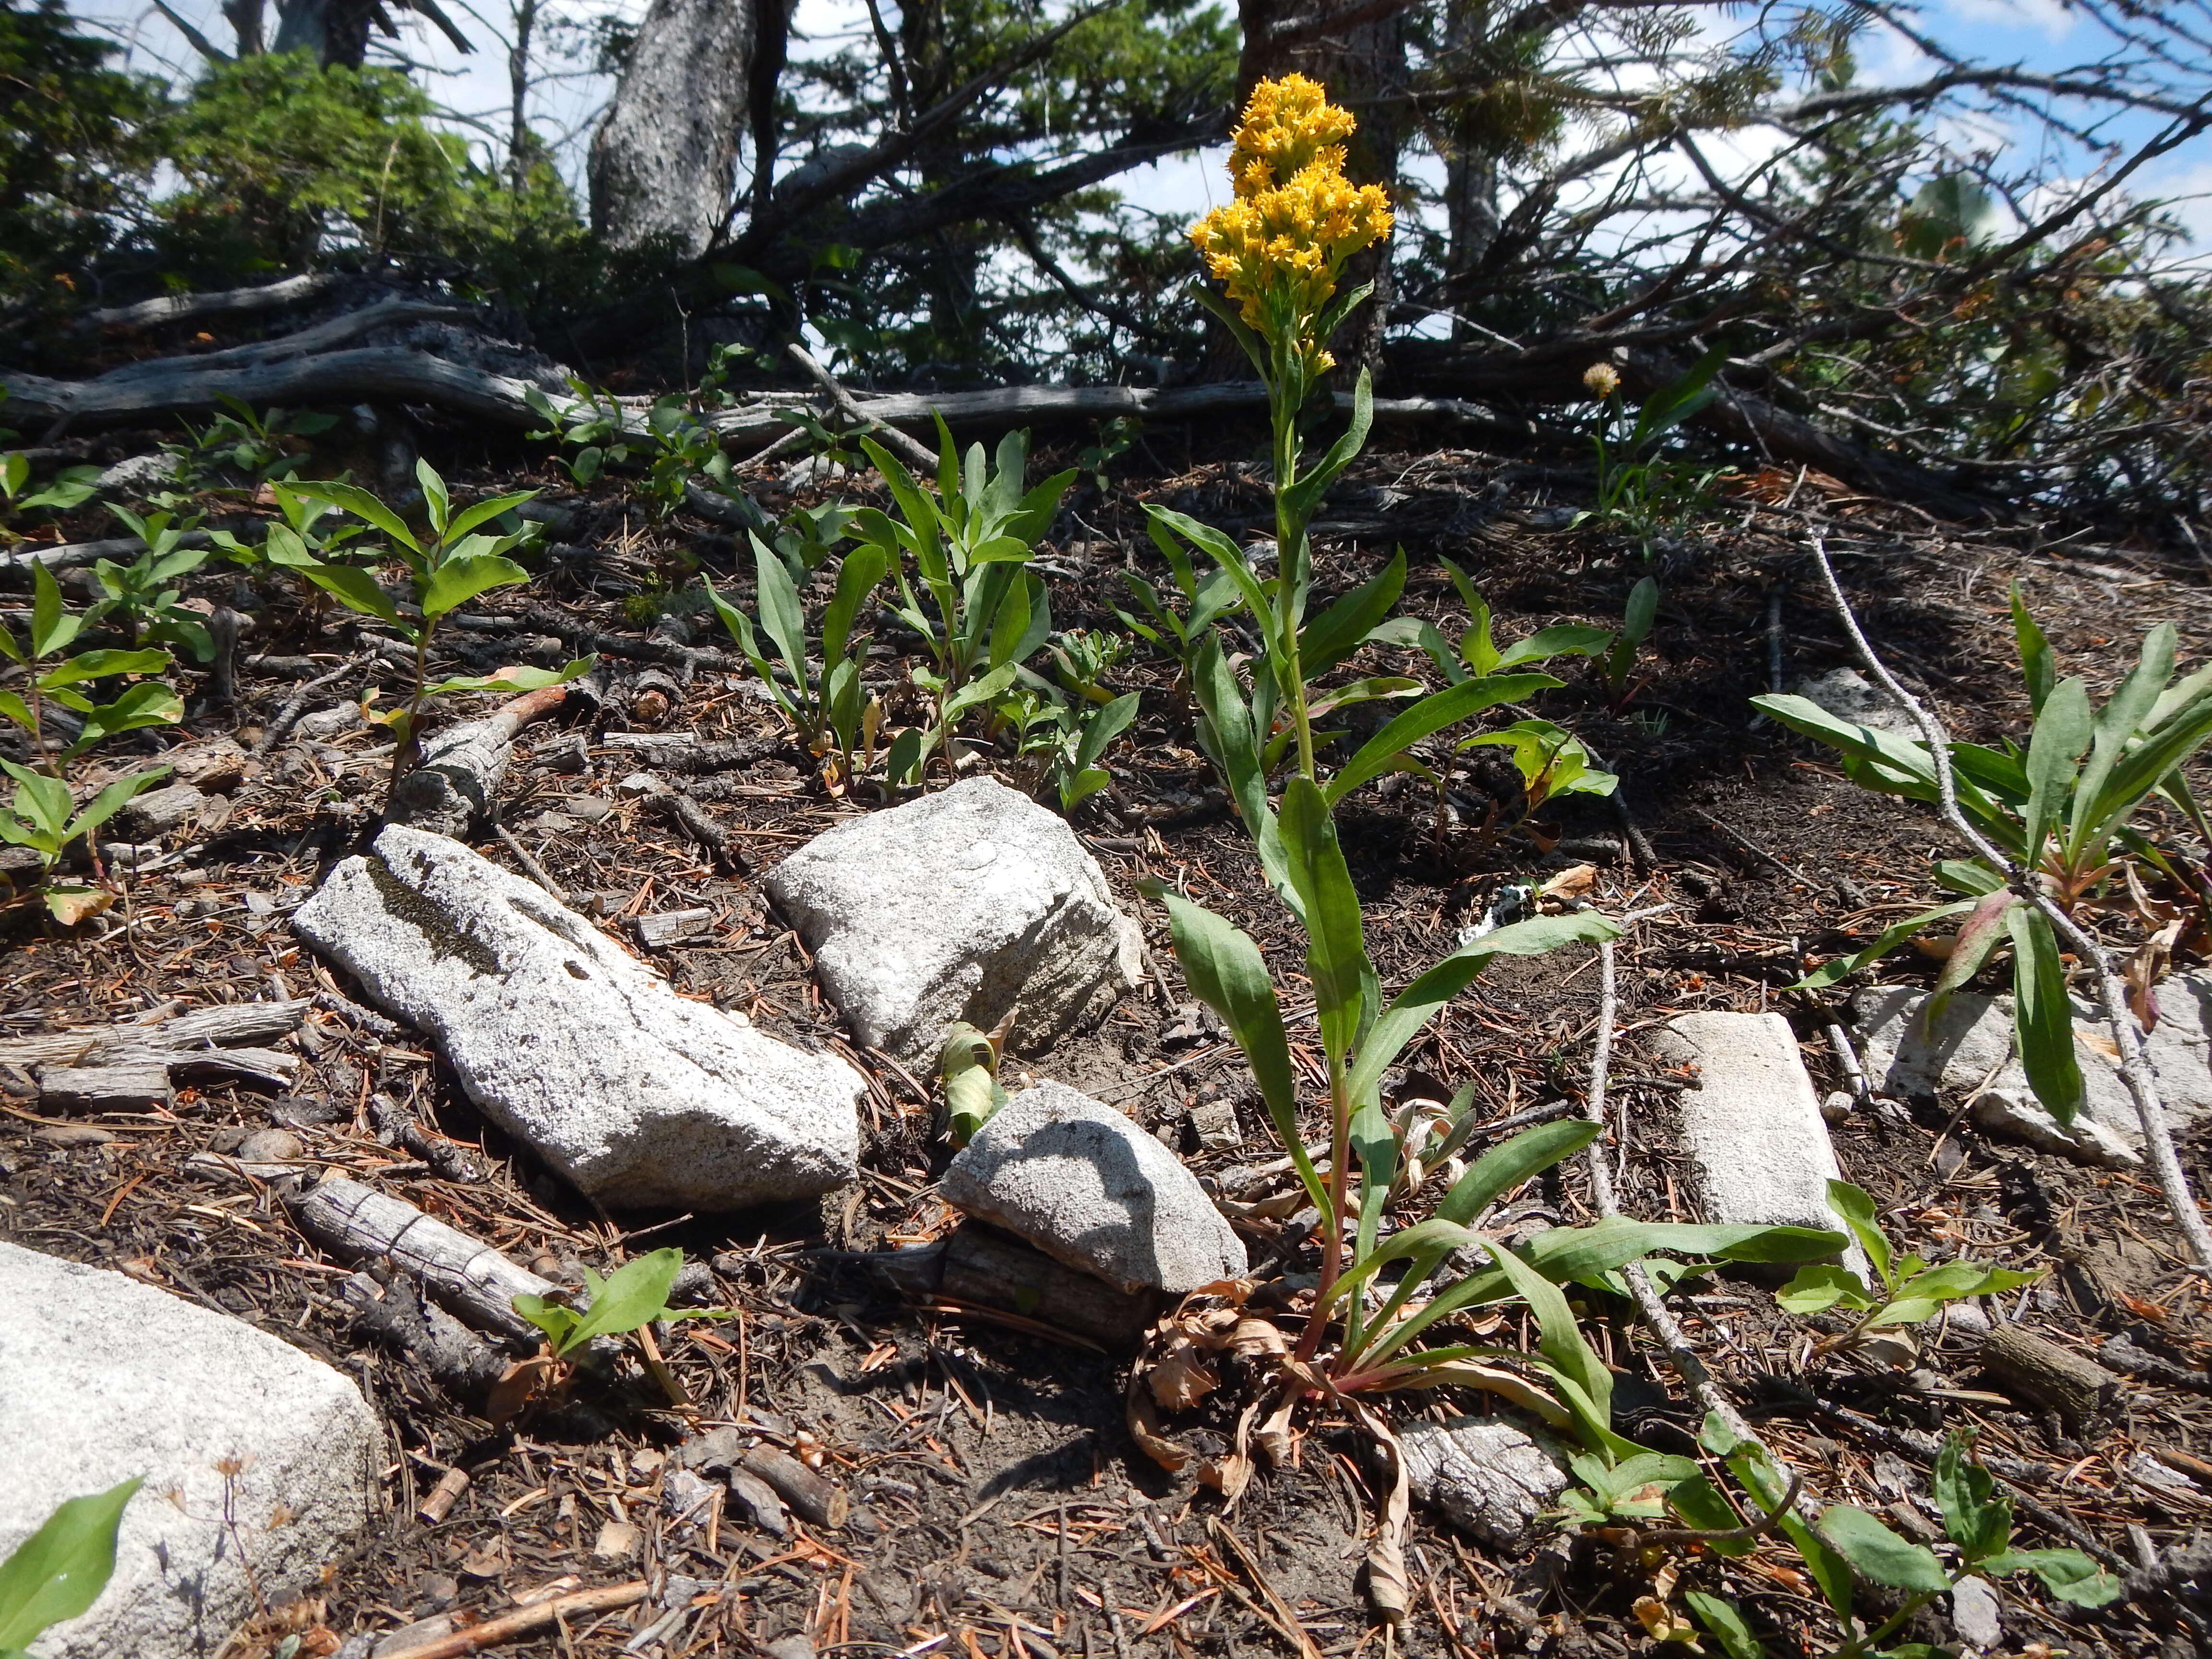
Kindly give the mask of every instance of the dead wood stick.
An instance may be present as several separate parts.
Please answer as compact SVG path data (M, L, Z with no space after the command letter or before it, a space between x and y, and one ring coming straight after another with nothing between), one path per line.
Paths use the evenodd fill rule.
M84 1028L0 1042L0 1065L24 1066L100 1064L119 1058L177 1059L203 1049L271 1043L298 1030L310 1005L307 999L285 1001L225 1005L179 1013L157 1022Z
M378 1649L380 1659L453 1659L505 1644L574 1616L600 1614L631 1606L646 1598L649 1587L646 1580L579 1592L520 1607L422 1644L398 1650Z
M2069 1432L2077 1432L2105 1418L2118 1393L2118 1378L2096 1362L2028 1332L2013 1322L1996 1323L1983 1340L1977 1355L1978 1362L2010 1392L2025 1396L2038 1406L2057 1412Z
M450 836L462 836L472 824L489 819L511 759L514 738L524 727L557 711L568 696L568 685L557 684L515 696L487 718L434 733L423 744L419 763L394 783L385 814L386 821Z
M381 1285L366 1273L355 1274L340 1285L340 1295L353 1308L355 1329L413 1356L443 1389L458 1399L472 1403L483 1401L507 1370L508 1361L447 1312L419 1297L410 1276L395 1273L391 1285Z
M80 543L25 548L0 556L0 571L27 571L35 563L52 571L94 564L102 558L118 560L132 558L143 550L145 544L135 537L98 539ZM181 550L209 546L211 538L207 531L185 532L175 544Z
M422 1212L404 1200L342 1176L331 1176L301 1195L291 1205L295 1222L310 1238L352 1262L385 1256L420 1279L433 1297L462 1320L477 1328L518 1339L533 1339L539 1334L512 1305L516 1295L550 1296L562 1288L518 1265L487 1244Z
M341 280L329 272L290 276L268 284L232 289L164 296L126 306L94 310L85 319L97 328L115 332L138 331L216 316L234 315L293 307L316 298Z
M842 1528L849 1516L849 1499L840 1486L785 1452L761 1445L745 1452L740 1461L741 1467L767 1484L804 1519L815 1525L834 1528Z
M367 663L366 655L355 655L336 668L307 681L298 688L257 739L249 753L258 758L285 737L301 715L307 698L315 691L357 671Z
M823 389L842 414L867 431L882 434L886 443L903 459L926 473L933 473L939 458L914 438L868 416L833 374L800 343L793 341L787 347L788 353Z
M2133 1100L2154 1175L2200 1272L2212 1277L2212 1236L2188 1186L2142 1046L2141 1033L2127 1006L2125 988L2100 943L2051 899L2039 881L2021 869L1979 832L1959 807L1947 733L1940 720L1892 674L1867 639L1828 560L1823 538L1815 532L1810 547L1834 608L1867 669L1920 726L1936 777L1940 811L1946 821L1990 867L2002 873L2009 888L2040 914L2094 976L2099 999L2118 1060L2121 1079Z

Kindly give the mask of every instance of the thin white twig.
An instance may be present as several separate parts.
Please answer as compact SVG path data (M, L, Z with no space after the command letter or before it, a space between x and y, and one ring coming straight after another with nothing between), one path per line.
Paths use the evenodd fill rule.
M2196 1204L2178 1158L2163 1106L2154 1084L2137 1027L2126 1006L2124 988L2100 944L2060 908L2030 875L1996 848L1966 817L1958 805L1947 732L1936 717L1904 687L1881 660L1864 634L1830 563L1821 536L1811 535L1811 548L1837 613L1869 672L1918 724L1931 756L1942 817L1991 867L2002 872L2010 889L2043 915L2094 975L2104 1015L2119 1059L2120 1075L2136 1108L2153 1172L2199 1269L2212 1276L2212 1235Z

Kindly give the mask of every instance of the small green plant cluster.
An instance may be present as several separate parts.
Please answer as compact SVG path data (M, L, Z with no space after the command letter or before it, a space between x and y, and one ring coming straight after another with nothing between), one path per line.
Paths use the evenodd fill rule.
M1954 740L1948 745L1959 808L1981 834L2063 913L2085 917L2106 892L2124 884L2130 862L2192 893L2178 856L2157 846L2136 820L2154 795L2172 805L2209 844L2212 827L2181 770L2212 738L2212 665L2175 681L2176 629L2163 623L2146 635L2134 667L2100 709L2079 677L2059 678L2051 650L2015 586L2012 597L2016 644L2033 724L2026 748L2007 738L1994 748ZM2017 1047L2022 1067L2039 1102L2063 1124L2071 1124L2085 1097L2062 951L2051 921L1985 859L1943 860L1932 866L1936 884L1963 896L1895 923L1859 951L1826 963L1800 981L1802 988L1823 988L1869 965L1939 921L1963 916L1938 981L1920 1017L1931 1024L1947 1003L2001 948L2010 947ZM1925 742L1841 720L1802 696L1767 695L1751 701L1777 722L1837 749L1850 781L1871 791L1932 803L1941 799L1936 769Z
M81 505L94 494L101 469L86 464L59 468L44 486L31 490L31 459L23 452L0 453L0 498L11 515L41 511L54 514L65 513Z
M264 414L230 394L217 394L222 410L202 428L180 419L189 438L185 444L164 444L163 450L174 458L173 481L177 490L188 494L229 486L241 478L249 488L293 476L303 459L298 448L287 440L310 438L331 429L337 418L326 414L270 408Z
M417 754L428 702L439 696L462 692L530 691L577 678L593 666L592 659L573 660L557 671L517 666L497 675L450 678L432 683L428 673L428 653L439 621L485 591L528 581L528 572L507 556L527 541L532 528L517 520L497 533L484 533L538 492L522 491L493 496L465 508L454 508L444 480L426 459L418 461L416 473L424 497L428 533L420 536L384 501L359 486L328 480L299 483L277 492L281 500L289 492L350 514L386 540L371 548L352 542L349 550L374 552L400 565L407 580L410 616L368 567L318 557L301 530L318 516L295 505L284 523L271 526L264 550L270 565L293 570L348 608L384 623L414 648L413 684L401 705L368 716L392 730L398 739L392 776L402 776Z
M203 665L212 660L215 648L204 617L181 604L182 592L173 583L200 568L210 556L210 550L183 546L188 527L176 522L173 512L157 509L141 517L127 508L112 506L109 509L143 544L143 551L127 566L102 557L93 565L94 577L105 596L87 619L112 618L119 623L134 648L144 641L180 647Z
M668 1248L635 1257L604 1279L588 1266L583 1267L585 1307L580 1311L558 1297L522 1294L512 1299L516 1312L540 1332L543 1340L538 1354L512 1364L493 1389L486 1411L496 1424L511 1420L539 1397L559 1395L571 1385L593 1340L635 1334L647 1364L680 1408L690 1405L663 1362L647 1328L659 1322L684 1319L724 1319L731 1316L730 1310L670 1307L666 1300L684 1260L679 1249Z
M1946 1541L1936 1547L1907 1540L1865 1509L1845 1504L1829 1504L1810 1522L1796 1508L1796 1492L1756 1442L1743 1441L1715 1415L1705 1423L1699 1443L1765 1512L1746 1528L1698 1466L1685 1459L1658 1459L1628 1472L1644 1492L1662 1489L1662 1507L1697 1532L1691 1534L1716 1557L1749 1553L1759 1532L1776 1530L1796 1550L1836 1625L1835 1659L1937 1659L1938 1648L1893 1639L1915 1616L1969 1578L1999 1578L2030 1573L2058 1600L2088 1609L2106 1605L2123 1593L2118 1582L2076 1549L2016 1548L2012 1542L2012 1506L1988 1471L1972 1458L1969 1437L1954 1434L1937 1455L1930 1487ZM1767 1650L1738 1604L1718 1594L1688 1588L1681 1600L1729 1659L1765 1659ZM1654 1508L1650 1500L1627 1501L1617 1480L1577 1490L1568 1513L1579 1522L1642 1518ZM1681 1640L1695 1638L1659 1595L1638 1607L1647 1627ZM1872 1621L1856 1610L1856 1592L1862 1582L1904 1594L1894 1611Z
M2018 1288L2034 1282L2039 1275L1963 1260L1931 1266L1915 1253L1896 1254L1879 1226L1873 1199L1863 1188L1840 1180L1827 1182L1828 1206L1844 1219L1875 1273L1877 1284L1871 1286L1857 1274L1836 1264L1816 1263L1802 1268L1778 1294L1779 1304L1794 1314L1810 1315L1839 1308L1856 1316L1849 1328L1824 1346L1849 1347L1873 1332L1923 1323L1950 1303Z
M1590 439L1596 464L1596 506L1576 514L1569 527L1591 520L1621 528L1638 539L1648 556L1657 538L1674 530L1693 507L1705 501L1723 469L1715 469L1687 483L1679 476L1675 462L1661 451L1659 441L1714 403L1720 394L1711 383L1728 359L1727 349L1717 346L1678 378L1656 391L1631 416L1619 393L1619 374L1607 364L1595 365L1584 376L1585 386L1601 399L1601 411Z
M558 406L540 389L532 386L524 393L529 408L545 425L528 434L532 440L552 440L577 452L565 465L572 478L581 486L592 483L607 469L641 468L640 489L664 520L684 505L690 490L702 489L725 498L753 520L755 530L766 529L769 522L734 478L732 466L705 411L726 401L731 361L742 348L716 347L699 384L690 392L660 396L646 410L641 425L632 421L617 398L569 376L570 400Z
M70 650L96 612L68 611L52 574L42 563L32 566L33 599L27 639L20 640L5 623L0 623L0 653L21 672L22 690L0 689L0 715L21 728L29 741L32 764L0 760L15 785L12 803L0 811L0 840L35 851L41 863L40 892L53 917L69 926L105 908L112 895L98 882L99 865L94 858L95 884L55 882L52 872L70 846L112 817L134 797L167 775L167 766L148 768L107 785L81 809L68 780L69 763L108 738L147 726L173 724L183 718L183 702L168 684L153 678L172 666L168 652L160 648ZM48 762L46 733L52 703L79 722L76 735ZM94 702L90 689L101 681L130 681L109 702Z
M44 1632L89 1610L108 1583L114 1570L118 1537L124 1512L143 1483L143 1477L128 1480L105 1492L67 1499L0 1565L0 1659L29 1659L29 1648Z

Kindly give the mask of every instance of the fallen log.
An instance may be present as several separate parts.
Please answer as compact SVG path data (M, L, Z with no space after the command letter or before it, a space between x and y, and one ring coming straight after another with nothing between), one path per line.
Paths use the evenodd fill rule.
M487 718L437 732L424 741L419 763L394 783L386 811L386 820L457 838L487 817L510 763L514 737L527 726L556 712L567 698L567 685L549 686L516 696Z
M33 564L42 565L52 571L91 565L100 560L131 561L145 550L145 544L137 537L101 538L81 543L24 548L0 556L0 571L27 571ZM173 545L180 549L195 549L210 545L211 538L207 531L185 532Z
M507 1371L510 1362L437 1305L419 1297L410 1277L396 1272L390 1285L380 1285L367 1273L357 1273L339 1285L340 1296L353 1309L355 1329L415 1357L439 1385L455 1397L473 1403L484 1400Z
M162 296L127 306L96 309L84 319L96 328L111 332L130 332L220 317L288 308L309 302L338 284L342 278L332 273L309 273L263 285L228 290Z
M465 1323L504 1337L535 1342L540 1334L512 1305L516 1295L551 1296L562 1288L519 1266L491 1247L426 1214L410 1202L343 1176L331 1176L292 1201L293 1218L307 1237L351 1262L386 1258L421 1282L432 1297Z
M150 1059L166 1064L205 1049L267 1045L298 1030L311 1003L307 999L283 1001L231 1004L169 1014L157 1020L74 1030L0 1041L0 1066L126 1065Z

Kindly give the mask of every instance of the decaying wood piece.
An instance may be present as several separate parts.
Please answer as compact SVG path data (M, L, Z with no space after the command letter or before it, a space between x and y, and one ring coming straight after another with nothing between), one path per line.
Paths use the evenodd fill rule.
M570 1621L618 1610L646 1599L650 1587L644 1579L622 1584L586 1590L526 1605L418 1644L376 1649L380 1659L452 1659L499 1646L550 1626L567 1629Z
M310 302L339 283L340 277L331 273L313 273L288 277L269 284L226 290L161 296L131 305L94 310L86 319L97 328L112 332L129 332L210 319L288 308Z
M1097 1344L1115 1353L1134 1350L1158 1310L1156 1293L1129 1294L1088 1273L1072 1269L1021 1241L970 1221L956 1230L945 1242L935 1294L943 1300L1012 1315Z
M415 1357L442 1389L457 1398L471 1402L483 1401L507 1370L508 1360L434 1303L421 1297L409 1275L396 1273L387 1286L363 1272L341 1283L340 1294L353 1309L356 1329Z
M553 1296L562 1288L520 1267L495 1249L427 1214L404 1200L342 1176L332 1176L292 1201L295 1221L310 1238L347 1260L357 1261L385 1257L420 1280L432 1297L469 1325L506 1337L534 1340L538 1333L511 1305L516 1295Z
M144 550L144 544L135 537L97 539L87 542L25 548L0 556L0 571L27 572L33 564L41 565L52 571L91 565L102 559L128 562ZM183 550L210 545L210 533L203 530L183 532L175 545Z
M39 1066L34 1073L42 1106L63 1114L141 1111L152 1107L167 1107L174 1097L167 1066L157 1060L143 1059L80 1066L50 1065Z
M1999 1323L1984 1339L1977 1358L1984 1369L2010 1392L2023 1395L2033 1404L2057 1413L2070 1432L2102 1420L2118 1395L2118 1378L2094 1361L2038 1336L2013 1323Z
M292 1000L222 1005L168 1015L158 1020L74 1030L0 1041L0 1066L77 1066L132 1061L154 1057L167 1061L208 1048L269 1044L297 1031L311 1004L306 998Z
M514 697L489 717L433 734L423 744L420 763L394 784L386 811L386 820L458 839L488 816L511 760L514 738L526 726L556 711L566 699L568 687L556 684Z
M771 1487L793 1510L811 1524L833 1528L842 1528L850 1516L850 1504L847 1494L836 1484L787 1454L770 1447L758 1445L744 1453L738 1466Z

